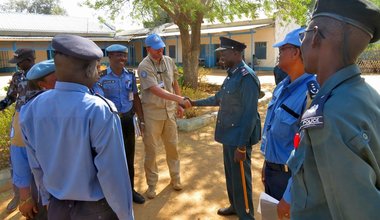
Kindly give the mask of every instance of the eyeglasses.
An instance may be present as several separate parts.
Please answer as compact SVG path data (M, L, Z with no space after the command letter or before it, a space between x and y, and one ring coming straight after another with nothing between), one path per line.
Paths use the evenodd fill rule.
M302 43L304 39L307 32L310 32L316 30L317 32L318 33L319 33L322 38L325 39L325 37L318 27L319 26L315 26L311 29L306 30L303 32L299 33L299 38Z
M288 45L290 46L284 46L279 48L279 51L280 53L288 49L294 48L292 49L296 49L299 47L292 46Z

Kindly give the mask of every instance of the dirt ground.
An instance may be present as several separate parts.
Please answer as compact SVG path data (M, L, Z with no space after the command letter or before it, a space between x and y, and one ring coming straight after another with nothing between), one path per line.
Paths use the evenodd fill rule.
M227 217L222 217L216 214L218 209L229 205L226 191L224 170L223 166L222 145L214 141L214 131L215 123L208 126L192 132L179 132L179 148L181 159L181 179L184 187L182 191L174 191L169 184L170 178L166 162L164 148L160 147L157 159L159 170L159 181L157 187L157 197L151 200L146 198L145 204L140 205L134 203L134 207L135 219L141 220L218 220L237 219L237 216ZM263 157L259 151L260 143L254 146L252 155L253 197L255 212L255 219L261 220L261 216L257 212L257 208L259 195L263 190L263 186L261 182L261 169L263 162ZM146 191L147 187L145 180L143 165L143 146L141 138L138 138L136 142L135 173L135 189L142 194ZM15 220L24 219L18 211L8 214L6 212L6 206L12 196L12 191L8 190L0 194L0 219L10 219ZM267 102L259 106L263 124ZM269 86L262 85L264 88Z

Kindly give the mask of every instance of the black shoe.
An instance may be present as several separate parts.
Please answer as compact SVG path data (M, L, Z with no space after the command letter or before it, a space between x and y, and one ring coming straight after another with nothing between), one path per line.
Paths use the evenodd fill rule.
M134 190L133 191L133 202L138 203L136 204L141 204L145 203L145 200L143 196Z
M19 202L19 196L14 196L10 202L8 203L7 208L6 207L8 213L10 213L14 211L18 208Z
M220 208L217 212L218 215L227 216L231 215L235 215L236 213L234 209L233 210L232 206L230 206L226 208Z

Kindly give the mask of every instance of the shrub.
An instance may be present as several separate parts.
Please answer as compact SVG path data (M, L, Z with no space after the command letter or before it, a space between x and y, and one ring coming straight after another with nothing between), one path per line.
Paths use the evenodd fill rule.
M4 168L9 166L9 154L10 139L9 137L12 118L14 111L14 105L12 105L0 113L0 169Z

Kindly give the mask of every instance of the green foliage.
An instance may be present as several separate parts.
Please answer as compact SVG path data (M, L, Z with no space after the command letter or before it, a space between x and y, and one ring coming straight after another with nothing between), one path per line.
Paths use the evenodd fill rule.
M24 12L40 14L64 15L68 14L67 13L66 10L59 5L60 4L60 0L7 0L9 1L5 3L0 6L0 7L3 11L10 12Z
M9 154L10 140L9 136L10 132L10 127L14 110L14 104L3 111L0 112L0 169L4 168L8 166L9 166Z

